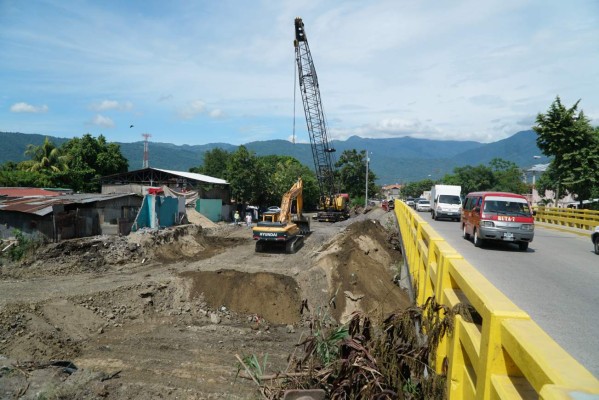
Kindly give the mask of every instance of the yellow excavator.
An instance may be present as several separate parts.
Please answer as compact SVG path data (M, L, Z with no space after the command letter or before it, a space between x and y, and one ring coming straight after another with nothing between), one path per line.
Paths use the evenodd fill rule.
M257 223L253 230L253 239L257 241L255 248L255 252L262 252L276 248L284 249L286 253L295 253L303 244L304 238L310 231L310 226L309 219L302 214L303 204L303 182L301 176L286 194L283 196L279 212L265 212L262 216L262 220Z

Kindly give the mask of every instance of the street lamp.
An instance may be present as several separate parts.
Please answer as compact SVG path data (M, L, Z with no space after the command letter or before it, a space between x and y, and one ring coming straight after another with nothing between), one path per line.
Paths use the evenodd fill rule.
M532 172L532 187L531 200L531 204L534 204L535 194L534 196L535 191L536 177L536 169L537 165L536 165L531 168ZM538 155L533 155L533 159L539 159L542 157Z

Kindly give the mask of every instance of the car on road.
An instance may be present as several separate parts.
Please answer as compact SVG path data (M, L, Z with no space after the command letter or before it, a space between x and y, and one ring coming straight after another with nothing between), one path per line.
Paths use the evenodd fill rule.
M408 206L413 207L415 206L415 203L413 198L411 197L407 197L405 201Z
M594 231L591 236L591 239L594 245L594 250L595 254L599 255L599 226L596 226Z
M526 251L534 236L534 218L527 199L523 196L518 194L502 192L474 192L468 194L462 209L461 221L462 235L464 239L473 239L475 247L481 247L488 241L499 241L516 243L521 251Z
M416 210L419 211L430 211L431 209L431 205L429 201L425 199L420 199L416 204Z
M389 199L388 205L388 209L390 210L394 210L395 202L395 201L396 200L392 199L390 201Z
M279 206L270 206L269 208L268 206L267 212L276 213L280 213L281 209Z
M534 236L535 230L534 218L527 199L523 196L515 193L497 192L475 192L467 194L462 211L462 238L467 239L472 239L476 247L481 247L490 240L516 243L521 251L526 251Z

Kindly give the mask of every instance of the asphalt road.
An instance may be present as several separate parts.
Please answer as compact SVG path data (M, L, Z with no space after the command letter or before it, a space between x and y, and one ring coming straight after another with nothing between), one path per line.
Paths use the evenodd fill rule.
M488 243L484 248L475 248L472 242L463 240L460 223L446 220L434 221L427 212L419 213L440 235L493 284L518 306L530 315L537 324L578 361L597 377L599 377L599 255L594 254L590 236L582 236L539 226L535 226L535 236L526 253L519 251L517 245L508 243Z

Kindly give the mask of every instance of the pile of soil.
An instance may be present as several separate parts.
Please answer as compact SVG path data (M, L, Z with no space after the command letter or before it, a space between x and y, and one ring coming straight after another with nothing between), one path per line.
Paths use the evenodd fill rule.
M193 208L186 208L186 213L189 223L193 224L198 225L205 229L208 228L213 228L217 227L217 224L213 222L206 217L202 214Z
M401 256L389 241L388 214L374 210L338 224L315 224L302 249L297 254L255 253L251 230L227 225L208 229L192 225L161 231L141 231L127 238L89 238L49 245L28 265L14 268L23 270L18 281L6 274L0 275L0 398L97 399L164 399L255 398L254 383L237 378L237 356L255 355L268 373L287 369L289 355L309 332L309 315L299 313L303 303L309 304L311 314L326 308L335 319L343 322L355 310L361 310L376 318L410 304L407 297L393 282Z
M236 244L239 239L231 238L219 240L206 236L201 226L189 224L162 229L143 229L126 236L99 236L71 239L45 245L18 263L10 263L0 268L0 278L14 278L21 279L53 275L62 276L87 272L102 273L109 271L119 266L130 268L152 261L169 262L184 260L197 260L211 257Z
M227 308L243 314L255 315L260 320L264 319L275 324L289 324L298 323L300 319L300 310L298 306L301 302L300 295L300 290L296 281L292 278L283 274L261 273L250 274L231 270L220 270L215 272L207 271L182 273L181 276L191 281L190 298L205 297L212 308Z
M385 316L394 311L407 308L411 303L407 294L398 288L393 279L399 272L401 265L401 254L390 239L390 234L379 221L367 219L352 224L341 234L323 246L323 250L314 265L327 271L332 307L331 312L334 318L341 323L348 321L352 313L358 311L366 313L376 321L381 321Z

